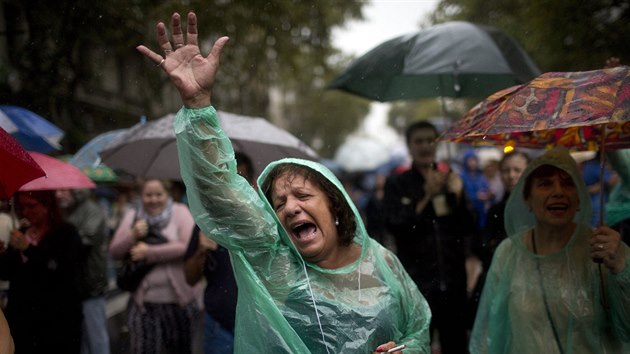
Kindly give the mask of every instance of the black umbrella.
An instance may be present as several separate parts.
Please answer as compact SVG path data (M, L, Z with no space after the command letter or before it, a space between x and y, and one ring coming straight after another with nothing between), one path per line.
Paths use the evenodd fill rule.
M540 70L515 40L503 32L493 27L478 25L466 22L455 21L436 25L417 32L392 39L381 44L356 60L341 74L330 83L329 88L340 89L356 95L383 102L435 97L485 97L501 89L517 84L527 82L540 74Z

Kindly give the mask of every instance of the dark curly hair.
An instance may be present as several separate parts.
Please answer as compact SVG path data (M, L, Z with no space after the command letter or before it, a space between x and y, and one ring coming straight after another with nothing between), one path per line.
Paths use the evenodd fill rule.
M281 176L286 175L290 178L300 176L309 181L322 190L328 197L330 201L330 208L333 215L335 215L340 224L337 227L339 235L339 244L343 246L347 246L351 244L356 230L356 221L354 213L340 190L330 181L320 173L306 166L290 163L285 163L277 166L271 170L261 187L267 200L272 204L271 197L272 187L275 180Z

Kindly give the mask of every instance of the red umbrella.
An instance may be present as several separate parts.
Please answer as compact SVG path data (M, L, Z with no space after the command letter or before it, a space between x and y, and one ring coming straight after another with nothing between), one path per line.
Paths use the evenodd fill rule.
M80 169L70 164L53 157L48 156L40 153L31 151L29 153L32 157L43 169L46 173L47 177L41 177L30 182L22 186L19 191L49 190L66 189L72 189L95 188L96 186Z
M42 169L14 138L11 137L4 129L0 128L0 166L2 166L2 173L0 173L0 198L5 199L9 198L24 184L34 179L45 176L45 172Z

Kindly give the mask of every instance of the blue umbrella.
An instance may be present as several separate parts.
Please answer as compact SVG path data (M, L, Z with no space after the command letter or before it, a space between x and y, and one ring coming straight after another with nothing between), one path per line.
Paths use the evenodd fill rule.
M107 146L125 133L128 129L117 129L100 134L89 141L78 150L69 161L72 164L80 168L98 167L101 163L100 152L106 148Z
M9 134L23 146L26 150L44 153L48 153L61 148L59 143L64 135L64 131L44 118L22 107L6 105L0 105L0 127L4 128Z
M125 133L128 129L119 129L110 131L100 134L89 141L76 152L69 161L69 163L77 167L81 168L83 172L95 182L116 182L118 179L116 172L109 167L101 163L100 152L106 147Z

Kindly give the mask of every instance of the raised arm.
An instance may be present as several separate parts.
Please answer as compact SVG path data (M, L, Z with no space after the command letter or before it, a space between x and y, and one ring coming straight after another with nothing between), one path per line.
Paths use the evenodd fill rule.
M198 44L197 19L195 13L189 12L187 20L187 32L184 38L180 16L176 13L171 17L172 40L169 40L164 23L160 22L157 26L157 37L164 56L157 54L143 45L136 48L164 70L179 92L185 107L178 112L175 121L178 153L182 178L186 186L190 208L196 222L204 233L229 249L239 249L249 247L266 247L277 240L277 227L273 218L248 182L237 173L233 149L230 141L221 128L216 111L211 105L212 89L219 66L219 59L222 49L229 39L225 36L218 39L207 57L202 56Z
M159 21L156 28L158 42L164 55L160 55L143 45L137 46L138 50L166 72L179 92L185 107L194 109L211 106L212 89L218 69L221 51L230 38L222 37L215 42L210 54L206 57L202 56L198 44L197 18L194 12L189 12L187 20L187 33L185 37L182 31L181 20L179 13L174 13L171 18L172 34L172 44L168 37L165 24Z

